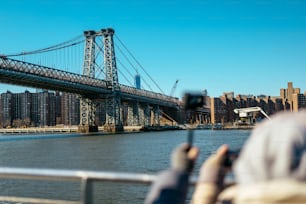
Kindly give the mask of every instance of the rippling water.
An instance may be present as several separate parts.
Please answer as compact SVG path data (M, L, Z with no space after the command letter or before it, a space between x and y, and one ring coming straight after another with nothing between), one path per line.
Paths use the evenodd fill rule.
M109 135L98 135L86 136L77 134L45 135L0 135L0 166L13 167L48 168L65 169L97 170L106 171L125 172L148 173L155 173L169 167L169 156L173 148L181 143L186 141L187 131L167 131L165 132L154 132L123 134ZM1 195L35 196L62 199L79 199L79 183L50 182L3 180L0 184L0 191ZM201 163L203 161L222 144L229 144L230 148L235 149L241 147L249 135L249 131L234 130L228 131L197 130L195 133L194 144L199 147L201 151L199 160L195 168L195 175L198 171ZM106 182L94 185L95 203L117 204L122 203L128 204L143 203L144 198L148 190L148 186L139 184L127 184Z

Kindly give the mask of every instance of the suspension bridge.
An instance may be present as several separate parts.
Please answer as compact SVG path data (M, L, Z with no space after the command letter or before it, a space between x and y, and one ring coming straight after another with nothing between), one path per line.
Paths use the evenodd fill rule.
M103 129L110 132L123 131L122 114L122 102L128 103L128 120L130 120L130 124L137 125L141 124L150 125L159 125L163 108L177 110L179 106L179 102L177 98L166 95L126 46L117 36L112 28L95 31L85 31L83 35L53 46L32 51L5 55L0 55L0 82L31 87L64 92L73 93L80 95L80 119L79 132L94 132L99 130L95 122L95 100L105 100L106 114L106 121ZM158 88L159 92L153 91L148 79ZM131 82L130 77L137 79L136 88ZM119 54L115 56L115 47ZM140 85L140 79L146 86ZM114 37L118 43L114 44ZM130 71L134 69L135 75ZM140 71L145 74L140 75ZM116 66L120 65L120 69Z

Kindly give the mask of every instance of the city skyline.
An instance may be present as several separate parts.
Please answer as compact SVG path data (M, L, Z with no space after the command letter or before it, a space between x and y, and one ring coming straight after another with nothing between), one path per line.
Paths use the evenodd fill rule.
M72 0L64 1L44 1L31 0L27 1L3 1L0 10L0 21L2 26L7 31L1 33L0 44L0 54L7 54L38 49L56 44L65 41L82 34L84 30L98 30L102 28L113 27L120 38L128 47L166 94L169 94L176 80L179 80L174 96L181 97L186 90L208 90L208 94L212 96L220 96L223 92L234 91L243 94L252 93L256 95L264 94L272 96L279 95L278 90L284 82L293 81L297 87L306 87L306 83L304 79L306 63L306 13L306 1L279 1L270 0L240 1L203 1L193 0L188 2L176 1L92 1L76 1ZM7 89L26 90L22 87L12 87L5 84L0 84L0 91L4 93ZM154 91L160 92L157 88L153 87Z
M5 93L0 93L0 127L8 128L9 127L41 127L61 125L78 125L81 118L80 116L81 110L80 106L81 102L77 94L73 94L61 92L50 92L47 90L41 90L34 93L27 91L23 93L13 93L8 91ZM233 111L238 108L259 107L268 115L272 115L280 111L287 111L296 112L306 107L306 93L301 93L301 89L294 86L292 82L288 82L286 88L280 88L280 97L242 95L238 94L235 96L234 92L224 92L222 96L218 97L211 97L203 94L203 97L206 102L205 107L206 111L199 115L195 112L186 113L182 107L177 109L172 113L178 123L186 122L202 124L216 124L220 123L233 125L237 121L238 117ZM126 102L121 104L122 121L125 126L138 125L144 125L150 121L152 122L152 110L154 113L154 105L150 111L148 103L137 104L138 111L135 111L135 106ZM106 111L107 101L97 101L96 106L95 124L99 126L104 125L106 121ZM243 122L250 122L262 119L260 115L248 115L248 119ZM134 120L134 114L138 115L135 119L143 116L139 116L145 113L147 109L148 120ZM158 117L161 123L162 113ZM167 119L162 122L167 125ZM135 113L143 112L139 115Z

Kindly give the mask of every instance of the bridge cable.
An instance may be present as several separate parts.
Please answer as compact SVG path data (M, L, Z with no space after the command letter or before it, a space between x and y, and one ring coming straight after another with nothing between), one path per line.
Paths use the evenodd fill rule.
M154 80L148 73L140 63L134 56L131 52L123 43L118 37L117 35L114 35L116 38L122 45L127 51L135 61L145 73L152 81L161 92L161 93L165 94L161 88L159 86Z
M138 70L132 63L124 53L120 47L116 44L115 43L115 48L116 46L117 50L121 51L120 52L127 61L132 67L133 69L134 67L134 69L138 75Z
M74 42L84 36L82 35L80 35L70 40L45 48L35 50L31 51L18 53L6 55L6 57L11 57L27 55L36 54L41 53L48 52L61 49L72 46L85 42L83 41L85 40Z
M116 45L116 49L120 51L120 52L130 65L133 67L137 74L138 74L138 70L128 58L124 53L120 47L116 44L115 47ZM143 81L152 92L153 90L151 87L143 77L140 78L143 80ZM128 70L125 66L123 67L131 74L129 75L133 78L134 77L131 73L131 72L128 71ZM119 64L123 65L122 63ZM117 59L118 61L118 58Z
M127 82L129 82L129 83L132 87L133 85L129 79L124 75L120 69L118 69L118 72L124 77Z
M132 74L127 68L121 61L119 58L118 59L116 55L116 61L124 68L131 78L133 78L133 75ZM120 70L119 68L118 70ZM121 73L122 73L122 72L121 71Z
M131 73L124 64L120 61L118 57L116 55L116 61L126 70L129 75L130 73L130 75L133 79L133 75ZM132 84L131 82L124 74L119 68L118 71L125 79L130 85L131 86L133 86L133 82ZM102 48L95 42L95 44L98 48L98 51L102 53L103 55L104 53L104 52ZM95 63L98 68L106 75L105 70L106 69L102 69L97 63ZM98 76L100 76L101 72L100 72ZM99 54L95 55L98 56L98 55ZM120 48L119 49L120 51Z

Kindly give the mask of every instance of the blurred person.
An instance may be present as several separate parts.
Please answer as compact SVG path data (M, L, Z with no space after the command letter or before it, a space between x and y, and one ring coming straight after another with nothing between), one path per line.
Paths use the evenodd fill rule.
M145 200L145 204L181 204L185 203L187 193L189 184L189 176L192 171L199 152L199 149L196 147L192 147L187 144L182 144L176 148L172 153L171 158L171 167L167 170L163 171L157 175L157 179L153 184Z
M306 110L295 113L283 112L278 114L256 126L246 143L243 147L238 158L233 167L233 172L236 179L236 185L226 187L224 184L224 177L228 170L224 165L225 160L228 152L228 146L224 145L219 148L216 154L210 156L201 167L199 178L192 197L192 204L232 203L244 204L267 203L306 203Z

